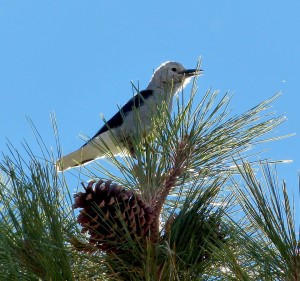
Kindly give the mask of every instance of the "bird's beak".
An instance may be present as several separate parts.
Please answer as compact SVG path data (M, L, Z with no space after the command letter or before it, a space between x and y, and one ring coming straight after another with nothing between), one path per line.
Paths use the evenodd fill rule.
M203 70L201 69L186 69L178 73L180 74L184 74L186 77L199 76L203 74Z

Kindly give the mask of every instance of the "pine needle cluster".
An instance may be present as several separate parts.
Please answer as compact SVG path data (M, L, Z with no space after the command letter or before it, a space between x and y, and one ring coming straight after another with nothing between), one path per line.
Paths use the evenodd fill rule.
M280 139L269 134L286 119L282 116L277 116L268 109L277 95L263 102L240 115L234 115L228 110L231 97L209 90L196 105L197 84L195 79L189 98L185 101L183 92L176 100L174 112L170 115L166 105L162 104L153 120L151 130L146 134L142 131L130 140L130 154L122 158L107 154L105 165L100 161L71 172L91 180L73 195L64 174L57 174L53 164L57 158L46 147L34 126L33 130L42 152L42 157L37 157L25 143L25 157L9 143L10 155L4 155L0 167L0 280L189 280L300 280L299 236L296 230L297 225L294 213L299 211L299 205L293 204L284 182L281 187L271 166L266 161L259 164L252 160L257 152L256 146L264 142ZM261 166L263 182L258 179L253 168Z

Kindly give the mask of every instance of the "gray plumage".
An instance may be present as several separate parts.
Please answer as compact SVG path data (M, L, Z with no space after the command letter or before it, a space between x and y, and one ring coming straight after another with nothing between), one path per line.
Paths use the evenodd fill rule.
M147 130L151 124L151 119L157 107L165 99L170 112L172 109L173 97L181 90L185 87L193 76L202 74L202 70L190 69L185 69L180 63L174 62L165 62L156 69L146 90L140 91L121 108L87 143L77 150L63 157L56 162L56 167L58 171L62 171L74 167L82 165L99 158L105 157L107 151L115 155L121 154L124 150L124 137L129 137L136 133L136 121L135 110L138 110L139 116L139 121L141 122L143 129Z

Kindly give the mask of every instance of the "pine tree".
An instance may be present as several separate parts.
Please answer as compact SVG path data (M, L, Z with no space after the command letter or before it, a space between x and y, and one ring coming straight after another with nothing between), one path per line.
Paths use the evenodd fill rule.
M228 109L231 97L210 90L204 94L199 104L194 103L197 90L195 79L189 99L185 103L183 94L178 97L174 114L169 114L166 105L162 105L147 135L142 132L130 140L130 150L135 153L121 158L107 154L108 165L98 161L91 166L86 166L73 173L92 180L82 184L82 188L72 196L71 192L75 187L69 186L64 174L57 174L53 164L58 157L47 149L36 129L32 125L42 152L42 157L37 157L28 144L24 145L25 151L24 156L9 143L10 155L4 155L0 167L0 280L202 280L300 280L300 241L294 214L300 211L289 195L285 183L279 184L274 169L274 163L269 161L255 161L256 146L263 142L276 140L280 137L268 137L274 128L283 123L285 118L269 113L269 108L277 95L240 115L232 116Z

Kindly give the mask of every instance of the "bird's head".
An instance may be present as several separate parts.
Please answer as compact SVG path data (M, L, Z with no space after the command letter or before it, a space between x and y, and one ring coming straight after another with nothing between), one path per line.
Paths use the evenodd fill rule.
M185 87L190 81L192 77L202 74L203 70L191 69L185 69L182 64L176 62L168 61L159 66L155 71L147 88L148 89L153 90L162 89L160 90L172 89L173 94L175 94L181 89Z

